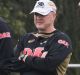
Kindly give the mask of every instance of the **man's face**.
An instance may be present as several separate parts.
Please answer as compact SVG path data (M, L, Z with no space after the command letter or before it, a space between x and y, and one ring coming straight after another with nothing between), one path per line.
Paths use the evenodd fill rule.
M34 23L37 29L40 30L45 30L49 27L53 25L55 18L56 14L55 16L55 13L51 12L47 15L44 15L46 16L36 13L34 13Z

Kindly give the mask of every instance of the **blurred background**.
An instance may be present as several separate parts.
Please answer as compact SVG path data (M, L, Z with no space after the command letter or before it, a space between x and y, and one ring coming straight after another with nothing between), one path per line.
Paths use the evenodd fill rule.
M35 30L34 24L33 21L33 15L31 15L29 14L31 10L32 10L34 5L36 1L37 0L0 0L0 17L1 17L7 22L11 29L13 34L14 44L14 48L16 44L19 37L29 32L31 32ZM72 41L73 47L73 53L72 58L70 63L77 64L75 63L79 64L80 62L80 31L79 33L80 27L80 2L79 2L80 0L53 0L56 4L58 8L58 14L56 24L55 23L56 28L68 34ZM66 75L80 75L80 73L79 68L68 68L67 73ZM17 75L16 73L15 75Z

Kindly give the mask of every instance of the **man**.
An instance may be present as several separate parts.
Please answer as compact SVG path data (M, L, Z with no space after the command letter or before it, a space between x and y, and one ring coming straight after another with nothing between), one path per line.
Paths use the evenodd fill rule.
M12 52L13 48L12 40L11 33L9 27L8 27L6 22L0 17L0 65L4 63L6 61L3 61L11 57L12 57L13 51ZM0 75L9 75L9 72L8 71L0 70Z
M68 64L69 63L72 51L72 47L71 42L68 36L64 33L56 29L54 25L55 23L57 8L54 2L53 2L49 0L40 0L38 1L37 1L34 7L34 8L31 13L35 14L34 15L34 21L35 27L36 27L38 31L36 32L29 33L22 37L20 39L17 45L16 52L17 57L18 61L17 60L18 65L16 70L15 67L16 69L16 65L10 69L12 70L17 71L20 71L20 74L23 75L64 75L66 71Z

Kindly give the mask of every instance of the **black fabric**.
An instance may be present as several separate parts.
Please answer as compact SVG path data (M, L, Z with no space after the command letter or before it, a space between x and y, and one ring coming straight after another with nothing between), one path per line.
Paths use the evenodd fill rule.
M19 61L15 62L18 63L20 62L21 65L17 64L14 68L15 63L11 63L13 62L7 64L8 66L8 64L10 65L5 68L8 68L10 70L15 71L15 70L19 72L22 74L20 75L57 75L57 71L56 69L64 60L68 55L69 54L72 52L72 46L70 38L64 33L58 30L57 30L52 33L53 35L46 38L41 36L37 37L31 33L29 34L24 35L26 36L21 37L17 45L16 51L17 59L20 53L21 52L25 49L23 48L29 48L33 51L31 52L34 52L36 48L40 47L44 47L44 48L43 52L47 51L48 53L45 58L38 57L34 56L29 56L27 57L25 62ZM23 66L22 68L19 66ZM49 35L51 35L50 33ZM48 42L45 42L46 41ZM59 42L60 41L62 42ZM16 69L17 67L17 70Z
M27 57L26 62L28 65L32 65L30 66L37 70L48 73L49 71L49 73L55 71L55 70L60 64L67 56L71 51L72 53L72 48L70 38L69 40L68 36L63 33L59 32L56 32L51 38L50 37L46 46L45 44L45 50L49 52L45 59L40 58L36 57L30 57L32 56ZM61 39L65 40L69 43L69 47L68 48L63 45L58 43L59 38L61 41ZM46 47L47 46L49 47Z
M10 33L11 36L11 32L8 26L7 27L7 23L0 19L0 67L1 65L4 61L5 60L12 57L13 55L13 44L12 37L6 37L8 36L7 33ZM8 71L0 70L0 75L9 75L9 72ZM5 35L6 34L6 36L2 36ZM0 68L2 68L1 66Z
M10 75L10 72L6 71L0 71L0 75Z

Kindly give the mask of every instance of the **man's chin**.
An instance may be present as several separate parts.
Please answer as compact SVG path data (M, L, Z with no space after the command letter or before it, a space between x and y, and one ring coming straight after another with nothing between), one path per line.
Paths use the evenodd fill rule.
M36 28L40 30L44 30L44 27L37 26Z
M44 31L45 29L45 27L38 25L35 27L40 31Z
M40 31L44 31L46 29L42 28L37 28L39 32Z

